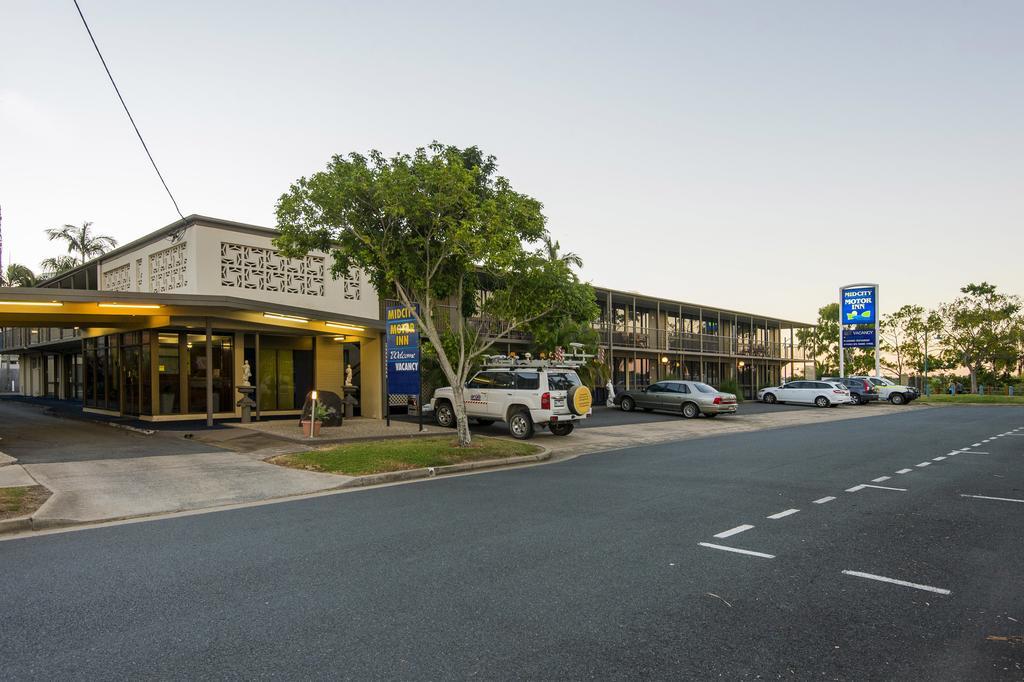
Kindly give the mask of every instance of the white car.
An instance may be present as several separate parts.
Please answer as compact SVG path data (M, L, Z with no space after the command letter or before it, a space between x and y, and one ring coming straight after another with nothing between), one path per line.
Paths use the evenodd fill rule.
M549 428L554 435L565 436L572 432L576 422L586 419L591 413L592 396L588 388L583 385L576 372L569 368L547 367L541 362L534 366L512 367L491 367L477 373L462 390L468 417L483 425L501 421L507 422L512 436L520 440L533 437L536 428ZM452 402L453 392L451 387L436 389L432 400L435 422L440 426L448 428L456 426L456 418Z
M824 381L810 380L790 381L778 387L767 387L759 390L757 396L758 400L769 404L780 403L794 403L813 404L819 407L826 407L852 403L850 392L841 384Z
M887 400L895 405L901 405L909 403L919 396L919 392L913 387L898 384L884 377L857 376L852 378L862 379L866 380L876 387L879 393L880 400Z

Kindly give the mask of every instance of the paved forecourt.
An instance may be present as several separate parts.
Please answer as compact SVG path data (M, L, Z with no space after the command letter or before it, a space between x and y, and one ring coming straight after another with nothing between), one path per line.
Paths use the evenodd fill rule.
M64 676L236 676L465 677L782 676L802 678L1020 679L1024 502L1024 410L1013 408L947 408L896 412L873 419L840 420L613 451L545 466L399 486L239 510L0 542L0 560L8 568L4 604L7 660L4 675L19 679Z

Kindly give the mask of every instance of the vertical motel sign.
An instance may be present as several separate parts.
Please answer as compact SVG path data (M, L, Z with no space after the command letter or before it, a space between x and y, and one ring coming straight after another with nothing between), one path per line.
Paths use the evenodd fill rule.
M845 348L875 348L875 376L880 376L880 356L878 346L879 317L878 306L878 284L853 284L840 287L840 336L839 373L841 377L845 376ZM860 325L871 325L871 327L858 329L854 327Z
M412 309L406 306L386 307L386 325L387 391L388 395L417 395L417 405L420 399L421 376L420 369L420 337Z

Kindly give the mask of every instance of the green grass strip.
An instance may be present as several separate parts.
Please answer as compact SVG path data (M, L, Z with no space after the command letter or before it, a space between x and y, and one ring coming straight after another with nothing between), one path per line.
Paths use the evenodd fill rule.
M301 469L358 476L379 473L427 467L434 467L466 462L530 455L541 451L536 445L505 439L474 436L472 448L460 448L455 445L455 439L450 436L442 436L358 442L336 446L327 449L284 455L270 459L272 463Z

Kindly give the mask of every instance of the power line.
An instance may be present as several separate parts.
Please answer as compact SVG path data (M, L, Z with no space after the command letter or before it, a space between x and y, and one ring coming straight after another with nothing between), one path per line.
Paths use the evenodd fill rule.
M133 118L102 54L81 9L77 0L73 0L80 17L98 56L119 99L154 169L180 217L184 220L184 216L178 205L143 138L140 131Z

